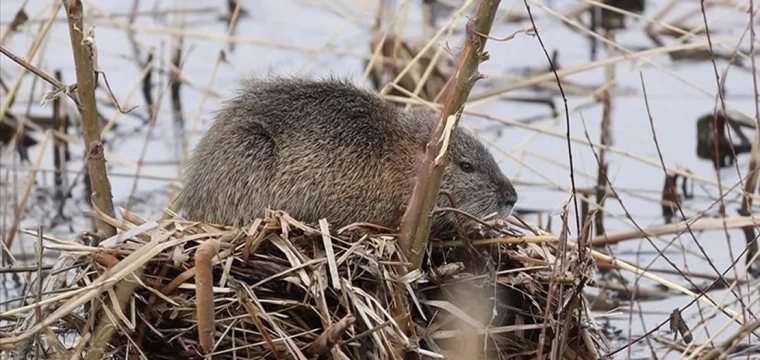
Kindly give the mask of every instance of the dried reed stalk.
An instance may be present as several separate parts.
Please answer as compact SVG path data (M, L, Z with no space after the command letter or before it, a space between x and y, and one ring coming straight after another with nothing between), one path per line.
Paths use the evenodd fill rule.
M205 354L209 354L213 351L214 341L214 305L212 263L213 258L220 251L220 244L218 240L214 239L210 239L201 244L196 252L195 257L196 273L195 278L197 302L198 330L199 343Z
M89 29L85 29L83 19L83 6L81 0L63 0L67 16L77 79L77 93L80 105L78 109L82 119L81 123L84 136L89 182L92 188L91 202L96 211L103 212L111 218L115 217L110 181L108 177L104 149L101 139L101 131L97 115L97 106L95 98L97 55L93 35ZM108 313L107 309L103 309L95 324L94 335L90 349L85 360L100 359L104 353L116 327ZM116 286L114 300L111 304L120 317L137 284L131 280L121 281ZM96 216L95 221L96 228L101 238L109 238L116 235L116 227ZM131 276L141 276L143 267L139 267ZM98 312L91 312L90 317L98 316ZM97 246L98 238L93 245Z
M421 57L416 56L421 52L406 42L394 36L386 36L379 32L374 32L370 46L371 50L380 47L380 56L388 59L375 62L367 61L365 65L378 91L385 86L391 88L387 91L388 96L407 96L403 90L412 92L414 96L429 102L437 102L443 91L450 80L450 75L445 66L439 59L442 49L437 49L435 54L425 54ZM400 64L413 64L404 76L399 76L402 70ZM387 74L394 79L398 79L398 82L382 83ZM412 59L418 59L415 63Z
M329 353L334 346L339 342L341 337L349 328L355 324L356 320L355 316L348 314L339 321L328 328L315 340L307 350L312 356L323 356Z
M95 57L97 56L94 41L91 34L84 28L83 17L83 8L81 0L64 0L64 5L67 15L77 78L77 92L81 105L78 109L81 115L87 159L88 172L93 189L92 204L113 218L114 211L110 181L108 177L103 145L100 136L100 128L97 117L95 94L96 81L95 76ZM107 238L116 234L116 228L101 220L96 219L96 226L102 237Z
M51 269L50 274L43 279L39 278L35 281L41 282L42 288L37 295L41 297L37 301L39 302L43 296L47 298L51 296L41 294L51 294L62 288L66 282L66 277L69 271L63 271L72 267L82 256L82 254L62 252ZM35 315L39 314L44 318L55 309L55 304L49 304L40 307L35 311L27 313L24 317L17 320L20 325L17 329L18 332L23 332L31 328L35 323ZM18 349L16 359L24 359L26 354L30 351L35 339L31 338L23 341L15 347Z
M27 63L33 60L50 30L57 14L60 10L60 6L56 6L50 17L40 28L30 48L27 52L25 58ZM0 122L4 122L7 114L12 104L21 85L23 78L28 70L25 67L16 78L10 88L6 90L6 93L0 103ZM11 249L16 233L18 229L18 224L21 220L23 214L21 206L16 211L17 214L14 220L13 230L8 232L4 240L5 248ZM23 130L25 125L31 125L23 117L19 117L19 121L17 125L17 135ZM12 140L10 143L13 144Z
M92 341L86 356L84 360L97 360L102 359L114 334L117 330L117 325L113 322L121 317L128 304L131 299L138 282L133 279L142 276L145 267L139 267L126 278L118 283L113 291L115 295L112 299L116 302L110 302L112 308L109 310L115 314L108 316L108 309L102 309L94 330L92 331L93 335ZM109 304L104 301L104 305Z
M478 65L489 58L484 49L500 0L482 0L479 5L475 17L469 20L466 27L466 42L453 78L447 89L447 93L438 123L426 147L425 157L421 165L412 195L401 222L399 237L399 241L414 269L420 268L423 253L429 234L433 206L437 199L446 158L444 139L448 137L445 133L453 130L457 124L465 102L475 82L483 76L478 73Z
M398 244L392 238L350 229L328 237L333 244L332 254L325 239L327 224L303 224L285 214L258 220L247 233L207 231L208 224L194 224L174 219L159 225L122 210L122 220L103 218L124 232L101 242L107 253L85 246L72 246L72 242L52 239L63 251L92 253L76 267L85 285L1 314L8 317L21 313L34 318L36 309L50 305L50 313L40 322L22 331L0 336L0 349L12 349L54 327L83 338L69 356L80 356L85 348L90 357L105 355L92 345L113 329L108 348L117 357L136 350L144 358L206 357L213 346L213 358L231 359L236 357L284 359L297 358L359 358L363 351L373 351L382 359L400 358L412 351L422 355L473 356L462 352L461 340L468 340L480 358L484 352L527 359L535 348L542 319L536 304L546 303L546 279L551 276L549 267L533 266L535 261L554 262L554 256L532 244L499 247L494 256L511 258L494 269L499 275L493 279L467 273L454 263L408 277L399 271ZM144 315L134 317L137 336L125 326L98 319L101 329L91 324L77 326L68 313L80 311L85 303L109 304L101 310L125 325L128 317L116 312L125 307ZM420 311L410 313L421 339L406 336L407 328L390 308L396 306L409 312L411 303ZM141 285L127 303L108 301L127 280ZM494 317L488 309L527 306L521 320ZM569 342L567 352L585 358L597 349ZM510 296L492 298L494 289L515 286L521 294L519 300ZM573 319L587 315L564 311L551 313L551 323L572 315ZM149 287L133 275L145 268L145 278L155 279ZM332 272L338 274L341 285L339 292L329 285ZM204 326L218 331L198 345ZM455 297L443 298L436 294L443 287ZM209 299L212 304L208 311L202 308ZM473 329L463 338L464 327ZM375 270L355 273L356 268ZM104 217L105 213L95 212L94 217ZM416 350L409 347L421 340ZM329 265L330 257L335 258L335 265ZM553 343L557 336L547 333ZM254 255L242 262L246 254ZM422 285L407 291L414 284Z

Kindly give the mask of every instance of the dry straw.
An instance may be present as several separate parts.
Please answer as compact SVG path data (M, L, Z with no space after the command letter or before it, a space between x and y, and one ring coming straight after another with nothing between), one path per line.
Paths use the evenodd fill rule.
M477 352L514 358L534 358L542 326L549 282L555 275L550 267L536 267L535 263L554 263L550 248L536 243L484 245L483 266L472 265L457 248L431 249L429 260L419 272L399 274L400 252L395 237L357 228L334 231L324 221L313 227L278 212L256 222L250 229L222 229L206 224L191 223L174 218L159 223L147 221L123 209L121 222L98 213L93 215L121 229L119 234L102 242L98 249L56 240L65 255L55 269L76 259L76 266L49 278L61 287L67 274L75 274L79 288L53 289L46 285L46 291L61 290L56 296L43 296L40 302L0 314L3 319L25 319L41 306L51 309L44 321L24 327L0 339L0 348L6 351L31 338L49 329L65 329L81 342L101 335L86 323L77 323L87 304L100 304L110 316L99 319L115 331L103 354L141 353L148 358L200 358L206 353L218 358L308 359L328 354L337 359L354 359L370 353L382 359L402 358L407 351L430 357L464 355L462 339L475 341ZM553 304L549 324L568 318L564 353L587 358L602 346L581 302L577 309ZM389 309L401 298L409 299L412 326L405 332ZM588 281L591 268L580 266L561 276L572 280L563 286L573 289ZM130 282L136 287L125 303L112 301L119 282ZM546 344L560 339L548 331ZM482 230L480 236L495 236L495 232ZM139 279L133 276L135 269L143 269ZM68 349L66 357L76 355Z

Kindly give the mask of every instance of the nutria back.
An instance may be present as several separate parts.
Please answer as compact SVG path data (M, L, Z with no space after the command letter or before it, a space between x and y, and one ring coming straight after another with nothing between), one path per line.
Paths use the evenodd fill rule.
M417 169L424 155L424 147L436 123L438 114L425 109L405 110L381 99L375 94L358 88L347 81L334 79L321 80L277 77L244 81L237 94L223 104L210 128L194 150L183 171L184 188L179 194L185 219L234 226L245 226L265 214L266 209L281 210L302 221L315 222L324 217L335 228L358 222L367 222L392 228L397 227L413 188ZM515 189L503 174L487 149L474 135L460 126L454 130L441 189L449 192L461 210L478 217L494 214L506 219L517 199ZM431 233L439 234L453 230L451 214L435 218ZM444 195L438 206L451 206Z

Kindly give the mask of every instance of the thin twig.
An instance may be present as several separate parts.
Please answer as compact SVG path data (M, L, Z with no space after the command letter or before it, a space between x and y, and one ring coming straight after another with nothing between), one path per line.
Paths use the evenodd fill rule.
M655 145L662 164L662 170L666 173L664 162L654 126L654 122L649 105L645 84L644 83L643 74L640 73L640 77L645 104ZM685 221L686 230L688 231L695 243L713 271L720 276L719 279L728 287L730 287L729 282L719 274L722 273L718 270L708 254L692 230L688 221ZM747 309L751 315L755 316L746 306L741 295L737 293L732 289L731 291L736 297L742 305L742 309ZM727 233L728 229L725 214L721 217L723 230ZM685 219L686 217L680 205L680 202L676 202L676 206L680 213L681 217ZM677 190L671 187L670 191L674 193ZM722 205L722 195L721 198L721 203Z
M66 86L48 74L29 62L17 56L2 45L0 45L0 52L7 57L18 64L47 82L55 88L54 93L64 93L79 107L81 107L79 100L75 97L73 92L76 84L71 86Z

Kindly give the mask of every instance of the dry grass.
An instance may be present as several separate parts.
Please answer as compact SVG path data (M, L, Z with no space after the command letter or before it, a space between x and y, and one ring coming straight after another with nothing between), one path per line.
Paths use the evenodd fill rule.
M97 249L71 240L47 239L47 248L64 251L54 269L68 269L48 276L58 287L46 286L45 292L57 291L56 295L1 314L4 319L20 324L12 336L0 338L0 346L6 351L10 349L29 351L40 341L52 357L71 358L75 351L56 354L49 337L36 337L50 331L79 343L100 335L91 328L92 308L87 313L82 306L100 303L116 330L106 353L117 358L136 353L152 358L200 358L207 346L215 358L312 358L321 354L346 359L374 356L381 359L401 358L405 352L415 352L426 358L457 358L468 345L493 356L520 359L534 359L540 342L549 346L562 339L564 358L588 357L598 353L602 338L581 301L578 307L562 307L555 298L548 324L564 321L561 338L549 328L540 340L545 305L550 282L558 277L570 293L582 288L592 275L593 261L558 274L549 265L555 262L552 244L483 244L483 255L473 264L459 247L434 248L423 270L407 274L399 273L399 248L394 236L357 228L330 231L326 223L314 228L279 212L258 221L249 229L223 229L173 218L159 223L142 219L122 208L121 221L100 214L96 216L120 229L120 235L104 240ZM412 332L404 332L388 309L401 299L409 299ZM135 292L128 302L114 307L115 284L125 281L135 282ZM42 307L48 314L42 322L24 322ZM129 273L140 268L144 269L139 281ZM494 230L481 231L480 236L494 237ZM204 316L211 316L211 322L203 322ZM209 332L199 330L210 325Z

